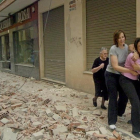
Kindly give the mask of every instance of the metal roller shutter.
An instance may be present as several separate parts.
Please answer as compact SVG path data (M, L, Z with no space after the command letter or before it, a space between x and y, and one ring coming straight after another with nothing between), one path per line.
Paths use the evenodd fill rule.
M136 0L86 0L86 38L87 62L87 70L90 70L93 62L99 55L100 48L103 47L107 47L108 49L112 46L113 42L113 34L115 30L120 29L124 31L126 35L126 44L130 44L133 43L136 36Z
M45 27L46 18L48 13L47 12L43 14L43 21L45 30L44 37L44 43L45 63L45 72L44 74L47 79L58 81L65 83L65 54L64 37L64 6L63 6L56 8L50 11L46 28Z

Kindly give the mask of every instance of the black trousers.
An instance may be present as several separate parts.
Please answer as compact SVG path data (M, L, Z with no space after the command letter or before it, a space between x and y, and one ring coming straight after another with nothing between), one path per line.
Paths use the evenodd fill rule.
M119 83L120 74L119 76L119 74L115 74L107 71L105 73L105 77L107 89L109 94L109 99L108 114L108 123L109 125L114 124L116 124L117 120L117 116L122 116L124 114L128 100L128 99L121 87ZM118 95L119 93L119 97L118 99Z
M94 79L95 87L95 96L98 97L102 97L105 99L103 100L108 100L108 95L107 88L105 83L105 79L103 80L102 78L102 81L98 79L94 78L93 81Z
M130 101L131 105L131 115L132 127L132 131L135 132L140 132L140 102L138 94L140 85L138 87L138 81L136 80L132 80L122 75L120 77L119 83L120 81L120 84L124 91Z

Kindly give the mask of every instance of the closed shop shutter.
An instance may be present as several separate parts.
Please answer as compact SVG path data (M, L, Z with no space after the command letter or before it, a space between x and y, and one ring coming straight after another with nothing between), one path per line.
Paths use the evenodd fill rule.
M45 26L46 18L48 13L47 12L43 14L43 18L44 28L45 29L44 34L44 54L45 52L44 58L45 56L44 60L45 68L44 72L45 78L52 80L58 81L65 83L65 53L64 36L64 6L62 6L57 8L56 8L50 11L47 24Z
M136 0L86 0L86 39L87 63L87 70L90 70L92 66L94 60L99 56L99 52L101 47L107 47L109 51L109 49L113 44L113 35L114 31L120 29L124 31L126 35L126 44L131 44L133 43L136 36Z

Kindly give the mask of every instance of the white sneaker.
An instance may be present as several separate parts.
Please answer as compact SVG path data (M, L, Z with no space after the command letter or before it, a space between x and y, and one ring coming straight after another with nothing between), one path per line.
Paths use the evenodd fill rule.
M113 123L113 125L109 125L110 129L116 129L116 127Z

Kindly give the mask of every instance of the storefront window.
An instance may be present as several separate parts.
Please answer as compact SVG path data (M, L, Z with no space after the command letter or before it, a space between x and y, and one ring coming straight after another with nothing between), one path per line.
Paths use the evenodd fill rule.
M34 51L33 44L34 40L33 35L33 27L29 28L28 28L24 30L19 30L21 31L14 32L14 40L15 56L15 61L16 63L27 64L34 64L34 58L33 49Z
M10 53L9 40L9 35L7 34L5 35L0 37L0 53L1 55L0 60L6 61L10 61Z
M11 69L10 54L9 38L9 34L7 34L0 37L0 61L2 61L2 67L7 69Z

